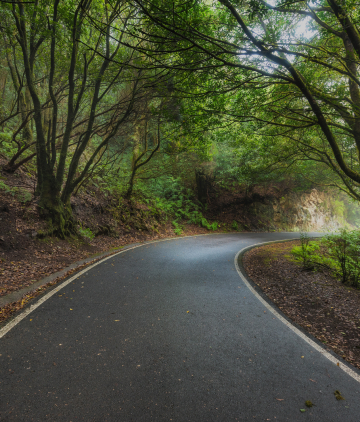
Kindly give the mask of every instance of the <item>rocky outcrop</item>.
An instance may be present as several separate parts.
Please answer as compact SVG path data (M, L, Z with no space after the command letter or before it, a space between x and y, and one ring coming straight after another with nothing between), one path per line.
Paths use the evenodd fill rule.
M328 231L337 229L354 224L354 221L347 221L348 208L356 206L359 210L359 205L351 205L335 197L329 193L320 191L313 188L310 192L304 192L300 193L294 192L289 193L282 197L260 202L253 202L247 206L247 210L252 216L257 218L260 227L269 230L303 231Z

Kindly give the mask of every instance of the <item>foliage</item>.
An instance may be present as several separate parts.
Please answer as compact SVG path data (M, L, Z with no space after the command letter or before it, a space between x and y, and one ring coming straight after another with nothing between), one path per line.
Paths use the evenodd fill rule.
M9 186L4 182L0 180L0 189L5 191L5 193L11 193L14 197L15 192L14 188L13 188Z
M15 154L16 150L16 149L11 141L12 141L12 133L10 132L4 131L0 133L0 145L1 151L4 156L8 158Z
M343 201L335 200L334 200L331 205L334 213L336 215L339 217L344 219L346 216L346 209L345 205Z
M176 221L178 220L174 220L173 219L172 224L174 228L174 233L177 235L181 235L183 232L183 227Z
M19 201L24 203L29 202L32 198L32 194L28 191L25 189L18 187L13 187L9 186L4 182L0 179L0 189L5 191L5 193L10 193L12 196L16 196Z
M194 199L194 192L190 189L184 188L182 181L178 178L169 177L153 185L153 192L160 196L158 196L153 199L154 207L158 208L164 214L166 218L175 218L172 222L177 234L181 234L182 231L181 226L177 221L184 220L191 224L195 224L210 230L214 231L218 229L219 225L216 221L209 223L203 215L201 211L202 205L198 204Z
M116 2L112 5L100 1L73 3L56 0L48 1L41 0L34 3L0 3L0 11L3 17L1 45L5 53L5 61L13 83L9 86L6 99L8 111L4 108L0 121L6 127L0 139L10 159L4 170L13 171L36 156L37 192L39 204L55 233L62 237L76 231L70 205L70 197L96 173L101 174L104 170L104 165L120 167L122 155L128 150L132 150L131 177L128 192L130 197L136 172L146 164L160 151L160 141L169 130L172 119L164 110L169 108L172 102L171 93L163 94L169 76L161 72L139 70L140 63L146 65L146 57L134 56L134 50L126 46L129 35L126 27L137 18L134 9L129 2ZM136 67L128 66L130 62Z
M2 19L0 47L4 54L0 57L0 145L3 157L9 161L3 169L10 172L26 164L36 173L39 204L55 233L63 237L77 230L70 206L70 198L91 183L104 191L130 197L145 194L144 198L156 198L154 206L174 221L186 220L211 230L218 229L218 223L207 221L194 197L194 168L206 167L219 186L229 188L246 187L285 181L291 177L295 189L304 190L318 184L340 189L355 200L360 200L360 85L359 81L360 37L357 25L358 11L351 1L320 1L309 8L305 3L264 2L256 0L172 1L159 0L91 1L79 2L40 0L36 2L0 2ZM346 220L346 212L341 201L333 204L333 212ZM360 213L354 212L348 214L353 222L360 222ZM24 202L28 200L30 193L18 192Z
M305 270L328 268L338 278L345 284L352 285L360 288L360 233L358 230L348 231L344 229L336 234L328 234L318 241L311 241L306 233L301 233L301 246L294 247L291 252L299 263L300 262Z
M307 233L304 232L300 233L300 238L301 246L296 246L292 249L291 253L302 263L304 269L309 269L314 267L311 263L311 257L315 251L319 250L319 246L317 242L310 242L310 239Z
M21 188L17 188L17 197L19 201L25 203L31 201L31 200L33 197L33 196L30 192L25 189Z
M327 253L336 261L338 267L337 271L341 278L342 282L348 284L360 287L360 234L358 230L350 231L342 230L340 234L334 235L336 234L327 235L322 242L327 249Z
M90 228L84 228L81 226L79 226L78 229L79 234L84 237L89 238L87 239L92 240L95 236L91 230Z
M268 154L272 159L272 166L301 168L303 163L309 161L315 162L326 177L318 178L303 172L303 176L315 183L336 186L355 198L360 199L360 166L358 152L360 145L360 133L358 127L360 120L360 84L358 76L360 55L360 36L357 25L358 19L358 8L350 1L320 1L310 7L306 2L297 3L245 1L241 2L230 0L184 2L180 0L173 0L170 8L168 1L133 1L142 12L148 29L147 41L151 46L147 52L157 68L161 64L167 69L182 69L185 75L177 88L180 96L192 97L191 108L193 117L191 121L208 129L219 127L248 132L270 146ZM133 49L141 38L134 28Z

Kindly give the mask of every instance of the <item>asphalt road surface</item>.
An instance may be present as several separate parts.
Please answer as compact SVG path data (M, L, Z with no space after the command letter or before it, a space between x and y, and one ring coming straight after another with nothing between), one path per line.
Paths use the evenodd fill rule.
M289 421L360 422L360 383L314 348L276 317L247 286L239 276L234 264L234 257L240 249L255 243L297 237L294 233L251 233L202 236L150 243L114 256L91 269L57 292L0 338L0 421L192 421ZM335 400L334 391L339 390L345 400ZM308 399L315 405L311 409L304 405Z

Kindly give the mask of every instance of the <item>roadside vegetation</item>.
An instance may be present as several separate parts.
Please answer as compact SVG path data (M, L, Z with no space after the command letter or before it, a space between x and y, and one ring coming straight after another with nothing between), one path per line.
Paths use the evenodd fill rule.
M338 234L327 234L319 240L310 240L308 233L301 233L301 246L296 246L291 250L291 254L295 257L295 261L300 263L305 271L326 271L346 285L353 286L360 289L360 234L358 230L349 231L342 229Z

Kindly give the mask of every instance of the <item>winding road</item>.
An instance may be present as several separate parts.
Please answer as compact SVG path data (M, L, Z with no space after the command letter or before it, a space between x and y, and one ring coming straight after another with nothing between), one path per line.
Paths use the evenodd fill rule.
M237 269L233 259L241 249L258 243L297 237L295 233L234 233L190 237L149 243L123 251L82 272L65 285L59 285L46 297L0 330L0 421L137 421L195 421L289 421L360 422L360 373L343 365L337 366L335 358L316 348L280 317L275 309L261 300ZM335 400L334 390L339 390L345 400ZM312 408L305 407L306 399L315 404Z

